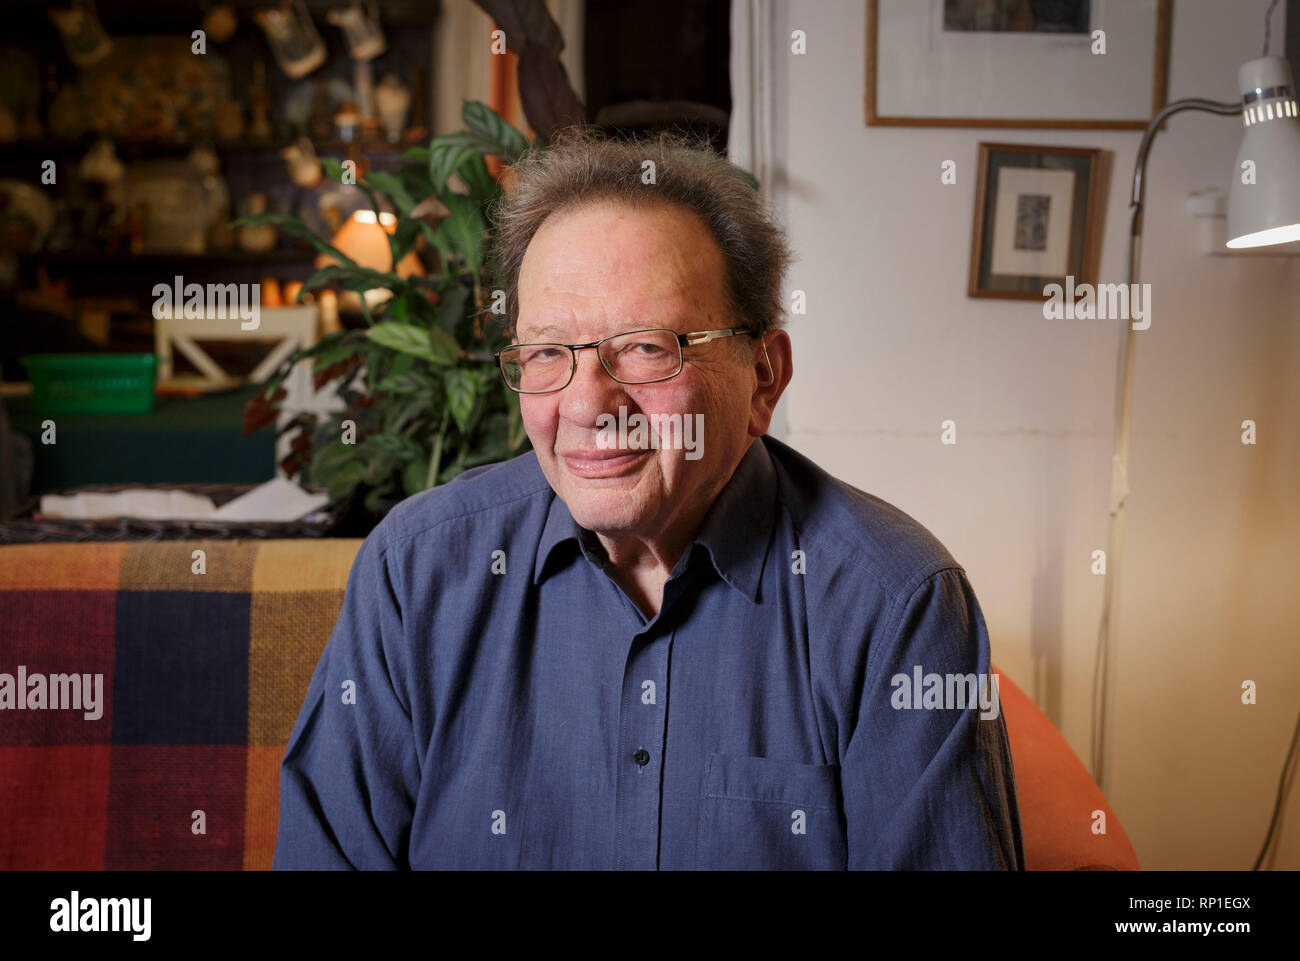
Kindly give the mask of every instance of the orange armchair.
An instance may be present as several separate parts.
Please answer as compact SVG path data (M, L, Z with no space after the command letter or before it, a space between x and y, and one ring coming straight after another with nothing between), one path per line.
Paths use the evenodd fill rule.
M1015 774L1027 870L1139 870L1137 857L1122 825L1093 779L1052 722L1008 676L999 672L998 689L1008 731ZM1093 834L1094 810L1104 811L1106 834Z

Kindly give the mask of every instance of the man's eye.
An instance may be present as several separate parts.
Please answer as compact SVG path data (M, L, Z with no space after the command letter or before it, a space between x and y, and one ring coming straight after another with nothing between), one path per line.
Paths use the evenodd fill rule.
M631 345L624 350L630 353L634 356L641 358L653 358L661 355L665 352L662 345L650 342L639 342Z
M527 363L546 363L553 362L559 359L562 353L559 349L551 347L544 347L525 352L522 358L522 362Z

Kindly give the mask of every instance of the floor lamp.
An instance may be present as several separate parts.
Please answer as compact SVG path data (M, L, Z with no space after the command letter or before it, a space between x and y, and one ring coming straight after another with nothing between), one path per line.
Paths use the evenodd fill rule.
M1132 183L1126 281L1134 285L1139 271L1146 163L1154 136L1167 117L1190 109L1242 118L1244 131L1229 192L1227 226L1229 248L1259 247L1300 240L1300 117L1290 67L1284 58L1267 56L1244 63L1238 72L1241 102L1219 102L1195 98L1176 100L1157 113L1145 130L1138 149ZM1093 693L1093 775L1103 789L1107 776L1106 734L1113 722L1113 693L1108 674L1114 659L1117 612L1117 576L1123 537L1124 502L1129 490L1127 480L1135 338L1134 326L1129 323L1120 339L1117 388L1107 564Z

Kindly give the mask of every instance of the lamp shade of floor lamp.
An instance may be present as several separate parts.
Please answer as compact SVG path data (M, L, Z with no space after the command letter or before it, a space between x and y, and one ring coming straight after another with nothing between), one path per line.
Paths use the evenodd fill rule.
M1242 248L1263 246L1300 240L1300 117L1294 84L1288 62L1280 57L1264 57L1244 63L1239 71L1244 131L1228 199L1228 248Z

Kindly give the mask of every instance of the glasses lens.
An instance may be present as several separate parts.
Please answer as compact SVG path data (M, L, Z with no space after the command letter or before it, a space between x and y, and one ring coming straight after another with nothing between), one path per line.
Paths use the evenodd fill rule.
M600 347L601 359L607 371L616 379L624 383L647 383L672 377L681 370L682 356L675 332L667 330L650 330L623 334L605 341Z
M507 384L514 390L526 393L537 393L558 389L566 384L572 370L572 355L570 349L562 345L541 344L510 347L502 351L501 366Z

